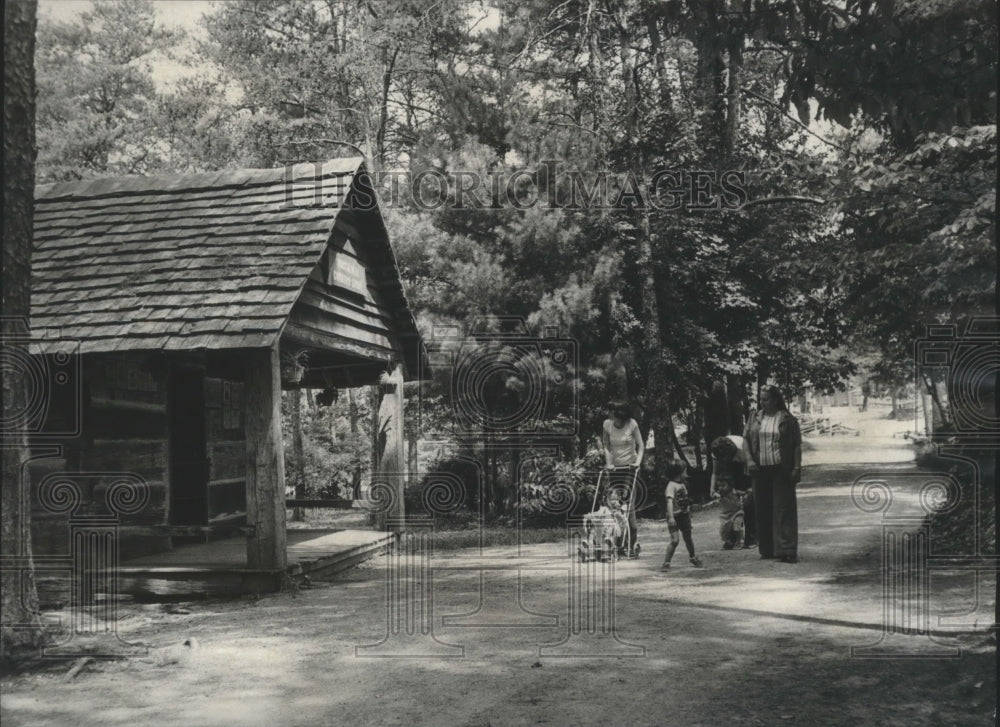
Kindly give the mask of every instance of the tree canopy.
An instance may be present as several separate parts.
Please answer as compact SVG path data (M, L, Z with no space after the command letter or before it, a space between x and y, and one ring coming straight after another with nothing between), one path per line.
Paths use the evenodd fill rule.
M390 173L402 192L382 188L388 222L408 297L425 335L454 325L472 351L493 346L473 322L516 316L533 336L552 328L575 345L564 371L578 396L554 395L547 425L559 432L559 416L578 419L564 451L585 454L611 397L626 397L641 406L643 427L669 443L678 417L716 433L720 425L706 421L708 395L719 382L743 414L756 386L772 380L791 392L842 387L864 351L885 380L898 377L925 325L989 312L995 284L996 37L994 4L988 0L800 2L596 0L530 1L262 0L210 5L201 23L189 75L168 87L157 80L156 61L178 47L183 32L162 25L163 7L150 2L98 0L74 21L41 18L37 53L39 177L46 180L160 170L260 166L362 153L373 172ZM536 354L524 353L485 395L490 407L516 407ZM428 388L423 405L446 408L451 384L446 370ZM501 433L482 430L467 446L482 448L491 435L520 443L529 432L515 428ZM410 195L419 179L447 181Z

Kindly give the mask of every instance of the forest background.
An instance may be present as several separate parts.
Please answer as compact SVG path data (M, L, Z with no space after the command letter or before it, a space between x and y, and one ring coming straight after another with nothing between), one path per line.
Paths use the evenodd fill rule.
M183 3L119 0L69 3L41 2L36 46L38 182L279 165L360 155L382 188L382 203L407 297L432 354L432 379L407 386L412 504L419 508L422 472L453 471L466 486L456 501L492 520L548 512L564 493L577 496L602 462L596 444L610 399L628 400L657 445L647 480L663 482L666 464L677 457L704 473L707 443L720 434L739 433L761 385L772 381L789 395L842 388L851 375L874 391L894 392L915 381L932 397L940 434L961 426L949 404L953 373L946 367L913 367L928 324L966 324L995 310L996 36L996 4L990 0L787 0L566 0L295 0ZM372 468L374 392L358 389L339 393L285 392L288 479L300 497L357 497Z

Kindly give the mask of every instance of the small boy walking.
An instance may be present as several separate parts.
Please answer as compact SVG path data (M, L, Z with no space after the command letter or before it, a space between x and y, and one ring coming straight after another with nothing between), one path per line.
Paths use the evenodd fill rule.
M695 567L702 567L702 563L696 555L691 532L690 507L690 499L686 486L682 481L684 474L684 466L676 463L670 466L668 473L670 480L666 488L666 504L670 539L661 571L669 571L672 558L682 535L689 555L691 565Z

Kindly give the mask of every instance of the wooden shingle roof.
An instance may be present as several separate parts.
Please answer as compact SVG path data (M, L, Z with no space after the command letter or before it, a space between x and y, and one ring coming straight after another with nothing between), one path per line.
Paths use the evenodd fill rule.
M42 186L36 189L32 293L32 336L42 353L73 349L85 353L131 350L231 349L272 345L310 273L319 261L356 177L364 171L362 158L349 158L285 169L248 170L184 175L100 179ZM401 334L416 334L404 298L397 309L405 312ZM376 256L395 266L388 240L381 238ZM393 288L403 295L397 279Z

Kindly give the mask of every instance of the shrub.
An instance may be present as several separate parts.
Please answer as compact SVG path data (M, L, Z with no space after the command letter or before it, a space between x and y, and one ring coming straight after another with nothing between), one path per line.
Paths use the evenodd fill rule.
M518 506L521 523L537 526L555 526L580 517L591 510L597 478L602 462L592 454L586 458L568 459L553 457L541 457L530 461L522 471Z
M405 488L404 499L406 512L420 514L444 514L465 510L474 512L478 510L480 487L480 470L476 463L464 457L448 457L433 464L428 472L420 481Z
M990 555L995 552L996 525L994 451L972 446L951 449L940 455L936 446L926 443L916 455L916 462L920 467L934 472L951 474L957 482L959 489L957 502L952 507L943 502L941 511L926 516L932 539L932 549L935 553L953 555L968 555L978 552Z

